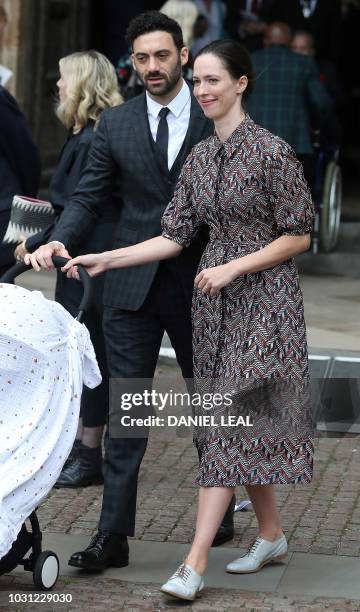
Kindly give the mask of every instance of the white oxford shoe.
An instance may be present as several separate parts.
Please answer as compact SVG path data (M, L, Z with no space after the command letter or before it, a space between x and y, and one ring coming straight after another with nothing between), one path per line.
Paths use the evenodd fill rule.
M250 573L255 572L262 568L266 564L284 559L287 555L288 546L284 534L282 537L273 542L268 541L261 538L256 538L256 539L246 554L230 563L226 567L226 571L230 573Z
M201 575L200 575L188 565L183 563L161 588L162 592L184 600L193 601L198 593L203 589L204 583Z

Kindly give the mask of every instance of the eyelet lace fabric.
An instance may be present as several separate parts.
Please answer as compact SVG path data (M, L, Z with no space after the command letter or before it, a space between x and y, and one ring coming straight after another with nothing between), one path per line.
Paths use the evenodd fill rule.
M58 303L45 299L42 293L5 283L0 283L0 304L1 316L0 341L0 559L8 552L20 531L22 524L52 488L72 447L76 434L83 383L92 388L102 381L87 328L78 322Z

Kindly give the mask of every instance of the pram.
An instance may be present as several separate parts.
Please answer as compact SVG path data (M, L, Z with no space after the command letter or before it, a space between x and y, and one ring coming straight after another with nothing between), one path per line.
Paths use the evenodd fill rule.
M42 551L42 535L38 519L36 515L37 505L28 517L31 527L31 531L29 531L24 521L21 528L8 553L0 559L0 575L10 572L19 565L23 565L24 569L33 573L33 581L38 590L49 590L53 588L56 583L59 572L59 560L56 554L51 550ZM84 269L79 268L79 275L84 287L84 291L76 320L81 321L91 301L91 279ZM14 281L17 276L30 269L27 265L20 263L14 266L6 272L0 280L1 283L9 283L14 284ZM66 263L66 259L58 257L54 257L53 262L56 268L60 268ZM30 550L30 556L26 556Z

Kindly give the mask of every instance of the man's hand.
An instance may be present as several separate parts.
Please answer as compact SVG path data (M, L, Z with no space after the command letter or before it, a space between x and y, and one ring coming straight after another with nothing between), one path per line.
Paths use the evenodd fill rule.
M47 270L53 269L54 267L52 260L52 256L57 255L66 258L70 258L68 251L60 244L56 242L50 242L49 244L43 245L33 252L25 255L24 261L27 265L31 264L33 268L37 271L39 271L43 268Z
M26 241L24 240L22 243L18 244L14 252L14 256L17 261L23 261L25 256L28 252L25 245L26 245Z
M237 277L235 265L233 261L229 262L229 263L202 270L196 277L194 282L195 286L204 293L213 296L217 295L222 288L232 282Z
M74 278L79 280L79 275L76 266L80 265L85 268L88 274L92 277L97 276L103 273L108 269L109 257L109 252L103 252L105 253L82 255L70 260L62 269L63 272L67 272L67 278Z

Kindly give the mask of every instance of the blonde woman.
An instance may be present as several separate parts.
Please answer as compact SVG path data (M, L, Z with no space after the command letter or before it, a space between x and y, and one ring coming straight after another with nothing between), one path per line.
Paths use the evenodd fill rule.
M105 56L96 51L75 52L61 59L59 63L60 77L57 83L59 100L56 110L57 117L70 131L62 151L50 185L50 199L55 209L58 220L76 188L87 160L98 121L103 110L120 104L122 100L119 93L115 69ZM108 408L108 375L106 363L104 341L102 333L102 305L103 279L99 278L94 289L94 303L85 320L93 342L104 382L94 390L84 389L81 408L81 415L77 437L71 457L65 466L56 485L69 488L102 483L102 468L101 441ZM102 210L102 217L96 226L80 244L72 245L71 253L101 252L112 247L112 234L117 216L117 206L114 198L110 197L104 204ZM82 290L80 284L58 273L55 297L72 315L76 313ZM46 230L28 239L16 249L15 256L21 260L27 252L32 252L47 241L54 228L50 225Z

